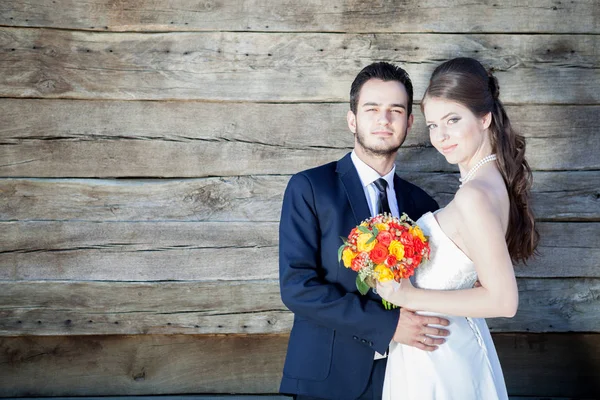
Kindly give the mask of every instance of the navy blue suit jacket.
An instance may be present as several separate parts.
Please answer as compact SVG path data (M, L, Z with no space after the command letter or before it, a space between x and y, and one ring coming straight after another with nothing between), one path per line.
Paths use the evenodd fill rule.
M359 397L368 384L375 351L385 352L395 332L399 316L399 310L385 310L381 304L381 298L370 291L365 297L359 294L355 285L356 273L338 263L338 249L342 242L340 236L346 237L353 227L371 216L360 179L349 154L340 160L292 176L285 192L280 223L279 252L281 297L284 303L294 314L294 322L289 341L280 392L290 394L300 394L331 399L351 399ZM400 213L406 212L414 221L426 212L436 210L439 206L429 195L415 185L395 176L394 185Z

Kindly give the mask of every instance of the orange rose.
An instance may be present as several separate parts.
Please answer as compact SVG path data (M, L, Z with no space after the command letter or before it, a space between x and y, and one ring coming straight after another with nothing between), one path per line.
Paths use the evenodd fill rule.
M386 247L390 244L393 238L391 233L387 231L381 231L377 236L377 242L381 244Z
M376 264L382 264L386 259L388 255L388 251L387 247L379 243L378 242L370 252L370 259Z

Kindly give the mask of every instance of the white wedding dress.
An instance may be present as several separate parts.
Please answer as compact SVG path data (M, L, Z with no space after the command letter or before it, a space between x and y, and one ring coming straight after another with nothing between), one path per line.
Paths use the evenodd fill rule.
M484 319L449 316L442 316L450 320L450 336L446 337L447 341L432 352L423 351L417 348L392 342L389 349L383 393L383 400L423 400L427 399L444 400L480 400L508 399L504 380L497 354L486 323ZM429 238L431 249L431 259L415 270L413 282L416 287L428 289L447 290L471 288L478 278L473 262L446 236L432 213L427 213L416 222ZM418 312L424 315L441 315L428 312Z

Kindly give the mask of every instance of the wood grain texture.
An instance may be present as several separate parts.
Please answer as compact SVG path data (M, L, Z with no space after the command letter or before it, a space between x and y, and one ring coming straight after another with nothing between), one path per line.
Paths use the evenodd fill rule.
M278 222L223 223L215 222L149 222L145 223L43 222L1 222L0 227L0 279L9 281L30 280L90 281L192 281L278 279ZM600 223L542 223L538 225L541 237L538 257L527 264L516 266L516 277L557 278L580 277L600 278Z
M362 67L374 61L382 60L401 63L410 74L416 89L415 96L420 98L432 71L441 61L458 56L474 56L495 70L500 83L502 100L507 103L596 104L600 98L598 35L502 35L377 34L257 33L116 33L112 34L44 29L0 28L0 97L145 100L217 100L305 102L346 101L351 81Z
M536 219L543 221L598 221L600 216L600 190L600 174L596 171L565 171L563 172L537 172L533 174L532 205ZM444 206L451 200L458 189L458 175L417 173L408 172L399 175L416 184L424 189L438 200L440 206Z
M59 220L110 221L278 221L284 189L289 177L254 176L252 177L214 178L183 180L76 180L4 179L0 180L0 219L5 220Z
M277 280L265 281L235 282L162 282L158 283L86 282L14 282L10 285L6 282L0 282L0 335L107 334L128 334L181 333L197 334L216 333L280 333L289 331L293 317L281 302Z
M8 280L140 281L249 280L278 278L278 222L227 223L162 222L154 223L33 222L29 223L7 222L0 224L0 279Z
M281 302L278 281L217 282L158 282L154 283L100 282L51 282L0 281L0 335L22 336L39 335L157 334L284 333L291 329L292 315ZM523 278L519 280L520 298L519 310L515 318L496 318L487 320L492 332L600 332L598 313L600 306L600 278L584 278L544 279Z
M351 149L354 139L347 126L345 116L349 106L345 104L276 104L181 102L71 101L27 99L0 99L0 174L5 177L194 177L266 174L289 174L339 158ZM527 157L532 168L540 170L600 169L600 136L595 133L600 121L600 106L560 106L526 105L507 107L512 122L527 138ZM398 169L404 171L454 171L455 167L449 164L431 147L423 116L415 108L415 123L398 156Z
M126 1L92 0L81 2L66 0L38 0L35 4L22 0L5 0L0 6L0 24L27 27L46 27L108 31L196 31L219 30L252 31L382 32L504 32L600 33L598 4L591 0L564 2L538 0L534 3L525 3L515 0L499 2L484 1L475 3L463 0L444 1L440 0L390 2L334 1L323 2L314 0L291 3L271 0L207 1L182 0L175 2L157 2L150 0L130 0Z
M0 396L67 396L205 393L276 393L281 375L287 342L287 336L281 335L240 336L164 335L140 335L136 336L108 336L25 338L0 338Z
M528 159L535 171L533 204L542 237L538 259L516 267L521 303L516 317L489 320L511 396L600 398L600 249L600 79L600 8L597 0L563 2L554 0L468 2L464 0L349 1L195 0L160 1L152 0L9 0L0 2L0 334L0 397L143 395L206 393L273 394L277 391L293 316L281 302L277 278L277 230L283 191L292 173L341 158L354 143L345 121L350 83L362 67L374 61L389 61L405 67L413 79L417 104L436 64L457 56L475 57L494 69L512 122L527 138ZM459 187L455 170L430 146L422 115L415 106L416 124L395 162L401 175L426 189L444 206Z
M248 176L215 178L158 180L125 179L119 180L45 179L0 179L0 221L31 220L55 221L70 220L102 222L113 221L236 221L241 222L250 221L275 222L279 220L282 198L289 176ZM596 171L568 171L564 172L538 172L534 174L533 205L536 217L543 221L600 221L600 192L600 174ZM458 188L458 174L438 173L411 173L400 173L406 179L420 186L433 196L443 206L449 202Z
M0 396L80 396L209 393L277 393L288 339L286 334L276 335L181 335L6 337L0 338ZM575 398L597 398L600 394L597 377L600 373L600 335L581 333L555 334L492 334L503 369L508 391L512 398L519 396L551 396Z

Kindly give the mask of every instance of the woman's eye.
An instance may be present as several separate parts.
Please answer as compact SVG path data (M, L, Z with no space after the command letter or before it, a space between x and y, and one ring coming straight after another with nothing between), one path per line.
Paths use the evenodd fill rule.
M427 129L431 131L432 130L437 126L434 124L429 124L428 126L427 124Z
M453 124L458 122L461 119L457 117L453 117L455 118L452 118L448 120L449 124Z

